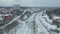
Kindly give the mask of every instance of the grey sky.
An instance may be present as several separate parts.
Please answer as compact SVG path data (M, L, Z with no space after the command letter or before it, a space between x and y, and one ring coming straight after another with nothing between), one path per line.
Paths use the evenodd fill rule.
M53 7L60 7L60 0L0 0L0 6L11 6L15 4L21 4L19 5L24 6L37 7L45 6L48 7L46 6Z

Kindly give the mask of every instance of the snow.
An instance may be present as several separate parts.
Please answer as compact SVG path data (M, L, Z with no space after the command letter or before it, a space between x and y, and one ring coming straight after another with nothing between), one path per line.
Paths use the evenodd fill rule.
M27 17L27 15L25 15L23 19L26 19Z
M3 14L0 14L0 20L3 20L3 17L2 19Z
M35 22L37 26L37 28L35 29L36 30L36 34L50 34L47 30L49 30L51 28L51 29L55 29L56 27L55 25L51 25L50 23L47 23L43 17L45 17L48 18L47 14L46 16L42 16L42 12L39 12L39 13L35 13L31 15L29 19L26 20L26 21L20 21L19 19L18 22L22 23L23 25L21 26L21 28L19 29L19 31L17 31L17 34L33 34L33 28L32 28L33 26L32 26L33 24L32 24L32 21L34 21L35 18ZM47 26L47 29L44 26ZM26 24L25 22L27 22ZM49 20L49 19L46 19ZM54 33L54 32L51 32ZM51 21L50 21L51 22ZM48 25L48 26L47 25Z
M45 28L44 30L44 28L40 21L39 22L39 18L43 19L41 17L40 18L38 14L35 20L36 24L38 24L41 29L45 34L49 34ZM39 28L38 30L40 30ZM40 12L40 14L41 14L41 13Z
M49 30L49 29L56 29L57 27L54 25L49 24L52 23L52 20L49 20L49 17L46 14L43 17L42 15L44 11L38 13L38 12L31 15L27 20L24 21L22 21L19 19L21 15L18 16L11 21L3 27L5 27L10 24L14 21L16 20L17 22L19 22L18 28L16 29L16 33L15 34L33 34L34 31L33 31L33 22L32 21L35 21L35 26L36 26L36 29L35 29L36 30L36 34L51 34L47 30ZM48 20L48 22L47 21L46 22L44 18L46 18ZM27 16L24 16L24 19L27 18ZM25 10L23 14L26 12ZM52 33L54 33L53 31ZM48 23L48 22L50 22ZM45 27L47 27L45 28ZM26 22L27 22L27 23ZM46 29L47 28L47 29ZM13 29L14 30L14 29ZM60 29L59 30L60 30Z

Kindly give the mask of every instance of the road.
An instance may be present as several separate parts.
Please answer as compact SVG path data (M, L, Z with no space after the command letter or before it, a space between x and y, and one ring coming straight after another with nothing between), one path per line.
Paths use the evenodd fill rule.
M32 14L29 19L25 20L27 21L22 21L22 23L24 23L24 25L22 27L22 29L19 29L22 31L18 33L24 34L26 34L26 32L29 32L27 34L37 34L35 27L36 29L36 25L38 25L37 31L38 30L40 30L47 34L49 34L46 29L45 30L42 24L41 24L39 19L40 17L39 16L40 12L38 13L39 12ZM25 22L29 22L27 23L25 24ZM23 33L23 32L24 32L25 33Z
M25 22L28 22L28 24L27 23L24 25L23 29L22 30L21 34L25 34L26 33L25 31L30 32L30 34L37 34L35 27L36 28L36 25L38 25L38 28L37 28L38 30L42 30L44 33L49 34L46 29L44 29L43 25L41 24L39 19L40 17L39 17L40 12L39 13L38 12L31 15L30 18L25 21L24 24ZM31 31L27 31L31 29ZM25 32L25 33L22 33L22 32ZM27 26L24 26L27 25ZM27 30L27 29L29 29ZM27 28L28 27L28 28ZM39 29L38 28L39 28ZM31 32L32 31L32 32Z
M48 32L44 27L39 19L40 17L41 19L40 15L42 15L41 11L40 13L38 13L35 19L35 23L38 25L38 29L37 30L39 31L38 34L49 34ZM39 33L39 32L40 32L41 33Z
M21 24L17 26L19 27L15 27L17 28L14 30L16 30L15 34L49 34L49 33L42 24L42 21L40 19L44 20L42 18L42 12L36 12L38 13L33 13L27 20L23 21L22 22L19 18L17 21ZM44 23L45 23L45 22L44 21ZM48 25L49 25L49 24L48 23Z

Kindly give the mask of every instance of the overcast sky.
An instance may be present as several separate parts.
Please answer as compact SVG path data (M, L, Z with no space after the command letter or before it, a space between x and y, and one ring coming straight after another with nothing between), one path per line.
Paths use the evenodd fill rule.
M47 6L45 7L49 6L47 7L60 7L60 0L0 0L0 6L11 6L15 4L20 4L18 5L24 6L37 7L42 7L40 6L44 7Z

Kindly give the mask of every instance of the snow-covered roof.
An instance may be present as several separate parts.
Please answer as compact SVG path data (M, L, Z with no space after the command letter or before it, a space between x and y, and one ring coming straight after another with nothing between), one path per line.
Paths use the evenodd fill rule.
M7 14L3 16L7 16L11 15L12 17L12 14Z

